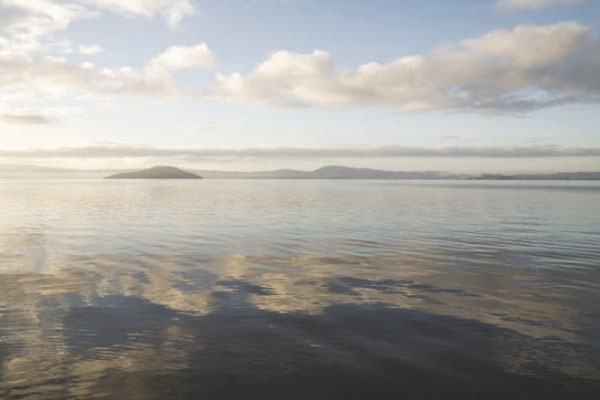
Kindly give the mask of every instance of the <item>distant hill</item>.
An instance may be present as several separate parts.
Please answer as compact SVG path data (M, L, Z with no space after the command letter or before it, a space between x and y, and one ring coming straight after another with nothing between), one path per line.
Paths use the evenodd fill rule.
M340 166L326 166L311 172L310 174L312 179L439 179L458 178L461 176L434 171L410 172L389 171L363 168L352 168Z
M282 170L264 171L253 171L249 172L231 171L205 170L193 170L193 172L200 175L206 179L306 179L308 172L288 169L280 169Z
M269 171L241 172L215 171L206 170L200 171L193 171L208 179L464 179L470 177L466 175L451 174L437 171L411 172L388 171L382 170L359 168L353 168L341 166L326 166L313 171L303 171L288 169Z
M106 177L112 179L197 179L201 177L207 179L371 179L408 180L412 179L429 180L458 180L465 179L488 180L600 180L600 172L525 173L503 174L459 174L436 171L391 171L362 168L353 168L341 166L327 166L311 171L303 171L290 169L244 172L205 170L191 170L187 172L174 167L156 167L140 171L130 170L81 170L34 166L22 165L0 165L0 179L96 179Z
M600 180L600 172L562 172L560 173L527 173L510 175L498 174L484 174L472 179L485 180Z
M202 179L202 177L196 174L185 171L175 167L167 166L156 166L151 168L143 170L120 173L108 176L104 179Z

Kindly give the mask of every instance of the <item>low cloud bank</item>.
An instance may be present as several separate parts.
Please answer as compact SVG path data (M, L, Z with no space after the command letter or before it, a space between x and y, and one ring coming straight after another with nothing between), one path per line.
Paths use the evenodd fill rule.
M89 146L87 147L69 147L49 149L9 150L0 150L0 158L33 158L37 159L50 158L89 158L184 157L194 159L207 159L230 158L236 159L251 158L318 158L322 157L335 158L357 157L362 158L423 157L472 157L495 158L532 158L555 157L600 157L600 148L569 148L554 146L506 147L441 147L437 148L389 146L362 148L326 148L322 149L289 147L273 148L219 149L167 149L143 147L109 146Z
M0 114L0 122L11 124L22 125L45 125L53 123L53 119L43 115L31 114L18 114L7 113L3 114Z

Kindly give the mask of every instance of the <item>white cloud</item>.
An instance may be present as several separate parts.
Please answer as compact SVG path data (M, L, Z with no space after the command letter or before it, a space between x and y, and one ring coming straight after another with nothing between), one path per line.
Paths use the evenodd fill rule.
M109 9L115 12L121 13L125 15L140 16L147 18L152 18L158 15L162 16L169 25L176 26L184 17L195 13L195 9L190 0L85 0L85 2L98 7Z
M4 31L9 34L13 42L17 42L20 47L25 51L37 50L41 42L52 40L49 36L68 27L75 20L99 16L99 10L106 9L129 16L139 16L147 18L153 18L159 14L171 26L176 26L185 16L195 14L195 9L189 0L74 0L65 2L52 0L0 0L0 31Z
M36 119L16 118L20 115L43 115L37 108L44 108L45 104L53 101L67 94L72 94L74 89L87 86L91 76L85 68L71 64L62 56L72 51L69 41L64 38L56 38L54 33L66 28L74 19L90 17L85 9L70 3L55 3L44 0L2 0L2 14L9 17L0 27L0 107L5 116L17 116L13 118L4 117L4 122L19 122L34 121Z
M206 44L202 43L188 47L184 46L172 46L151 60L147 68L151 70L174 71L197 68L206 69L211 69L215 67L215 58Z
M0 115L0 122L9 124L24 125L46 125L52 123L53 121L52 119L44 115L36 114L23 114L5 113Z
M175 97L185 95L185 90L177 86L171 73L182 70L195 69L212 69L215 64L215 58L205 43L201 43L193 46L174 46L170 47L160 54L150 60L142 70L136 70L127 66L116 70L104 70L100 72L104 79L102 91L121 93L126 93L159 97Z
M309 54L300 54L283 51L277 52L259 66L247 78L237 73L227 76L217 73L217 88L214 95L236 102L251 104L306 107L311 106L315 107L393 104L395 108L401 111L425 111L435 107L437 102L444 100L438 94L435 86L420 77L425 61L422 57L404 57L386 65L374 63L366 64L354 70L336 70L330 55L320 50L316 50Z
M496 5L497 10L501 12L511 12L527 10L531 10L540 9L552 6L561 5L571 5L580 4L585 2L588 0L499 0Z
M282 51L274 54L246 76L237 73L229 75L217 74L216 85L211 94L215 98L243 104L302 107L384 106L403 112L423 112L432 110L449 109L477 112L525 111L550 105L574 102L600 102L600 39L589 32L588 28L576 23L561 23L547 26L520 26L512 30L497 30L478 38L465 40L456 46L440 48L427 55L401 57L388 64L368 63L353 69L337 70L330 55L318 49L308 55Z
M169 48L164 52L150 60L143 69L139 70L127 66L113 69L99 67L89 62L74 64L62 57L31 55L2 50L0 43L0 104L11 104L12 108L3 107L7 112L26 105L30 108L37 103L41 106L46 103L64 99L105 97L115 94L128 94L158 98L171 98L185 96L186 92L175 83L172 72L184 69L202 68L210 66L214 61L210 51L204 43L188 47L179 46ZM190 57L180 58L178 57L186 54Z
M150 60L141 71L128 67L109 69L99 68L89 62L79 65L69 62L63 55L74 52L70 42L66 37L60 37L60 33L76 20L95 17L99 14L90 7L105 7L147 17L161 14L171 23L177 23L182 16L193 13L193 8L188 0L143 0L129 1L91 0L82 5L82 1L60 2L49 0L0 0L0 105L10 103L16 108L37 102L41 104L69 96L91 97L113 93L131 93L159 97L167 97L179 95L184 92L174 82L172 73L179 70L198 68L213 68L215 63L213 55L204 43L189 47L181 46L170 47L165 52ZM98 44L83 45L76 49L81 55L93 55L104 51Z
M578 23L560 23L546 26L525 25L511 30L500 30L450 46L436 49L428 54L405 56L385 64L370 62L351 69L338 69L329 53L318 50L305 54L282 50L273 54L248 75L216 73L215 85L196 97L244 104L290 107L386 107L402 112L414 113L435 110L459 110L471 112L521 112L557 104L600 101L600 38ZM143 68L103 68L90 63L74 64L63 56L72 51L69 40L56 35L75 20L94 17L95 13L80 4L42 0L0 0L3 12L0 17L0 104L14 104L15 110L25 104L31 114L38 114L32 104L36 101L47 103L63 98L87 98L124 93L159 98L171 98L192 94L175 82L174 75L177 71L189 69L214 69L216 64L214 56L205 43L188 46L172 46L148 61ZM120 7L143 10L134 14L150 16L183 6L181 1L140 1L120 2ZM97 44L77 48L80 53L90 55L103 50ZM94 5L115 6L111 0L93 0Z
M0 0L0 105L4 123L34 122L35 119L19 118L20 110L27 109L27 115L37 115L50 104L66 99L86 99L120 93L127 93L152 97L171 97L183 95L185 91L177 86L173 79L172 73L179 70L198 68L213 68L215 63L213 55L205 44L172 47L148 62L140 71L127 66L109 69L98 67L91 63L75 64L64 57L75 51L88 56L100 53L104 50L97 44L82 45L74 50L69 39L60 35L75 21L99 16L98 7L150 18L160 14L171 24L175 24L185 15L192 14L193 8L187 0L135 1L120 1L116 2L97 0L92 1L78 0L64 1L42 0Z
M54 38L54 34L65 29L75 20L93 17L97 15L79 4L71 3L58 3L47 0L0 0L2 15L0 26L0 31L5 33L4 43L0 43L0 50L5 50L9 48L13 51L21 53L44 52L58 52L67 53L71 51L70 44L66 38Z
M80 54L85 55L95 55L100 53L104 51L103 50L101 46L97 45L81 45L78 50Z
M4 96L13 91L18 91L31 94L30 98L42 95L50 98L54 98L69 94L76 90L83 90L88 87L93 79L93 72L90 68L71 64L64 58L47 56L41 57L13 54L0 54L0 90Z
M2 0L0 4L7 8L14 8L34 15L43 16L47 18L44 22L53 28L53 30L58 30L66 28L74 19L81 17L87 13L86 7L73 3L57 3L50 0Z

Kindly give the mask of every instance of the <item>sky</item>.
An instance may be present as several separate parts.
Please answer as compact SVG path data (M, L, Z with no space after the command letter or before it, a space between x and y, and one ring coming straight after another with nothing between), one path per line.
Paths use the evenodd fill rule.
M455 172L485 172L600 171L600 1L586 0L226 0L0 0L0 164L21 164L76 168L138 168L159 164L201 169L260 170L283 168L314 169L326 164L399 170L441 170Z

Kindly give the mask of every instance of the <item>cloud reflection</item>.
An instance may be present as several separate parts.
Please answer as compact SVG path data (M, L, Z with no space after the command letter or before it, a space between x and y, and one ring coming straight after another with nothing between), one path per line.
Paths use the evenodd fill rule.
M138 395L153 395L145 389L145 380L149 375L190 369L190 355L202 351L206 329L227 329L227 324L219 319L233 315L237 318L257 318L275 326L280 318L301 318L311 325L342 305L359 313L365 307L429 315L431 327L445 323L443 314L462 322L456 328L462 331L461 324L476 320L478 329L495 329L499 348L493 357L506 371L527 375L529 361L516 351L508 351L506 347L513 335L524 335L519 340L528 342L527 351L536 351L533 357L542 357L545 366L551 358L557 371L569 375L596 378L600 375L598 364L581 358L576 344L582 342L576 331L574 311L556 304L556 299L535 296L524 286L511 288L510 294L490 283L495 281L481 274L464 274L454 280L433 270L424 272L416 259L392 260L382 257L346 256L342 258L302 255L291 257L233 254L196 269L177 268L167 257L141 257L136 269L122 269L105 266L82 268L58 267L45 272L4 273L0 285L0 314L3 363L2 380L8 396L16 397L34 388L51 398L65 396L85 397L97 392L99 383L104 389L116 371L135 378L126 385ZM317 349L327 344L310 332L306 346ZM543 341L551 337L560 352L548 353ZM520 272L519 281L535 284L535 277ZM390 324L411 324L415 321L401 319ZM564 303L567 293L558 298Z
M247 185L242 189L187 189L176 186L71 186L64 184L4 193L0 215L0 398L194 398L245 397L288 398L291 389L300 398L430 397L481 398L481 393L492 391L500 398L593 398L600 387L600 356L598 302L597 236L591 214L585 216L590 226L578 223L578 234L545 220L566 209L560 218L577 221L579 208L565 208L563 204L595 205L595 192L556 191L551 204L541 202L550 191L498 188L491 196L485 189L386 187L385 193L372 183L355 193L353 184L335 187L317 186L313 195L303 197L306 186L276 191ZM541 212L531 212L523 197L549 205ZM557 227L565 231L557 240ZM377 205L365 212L364 204Z

